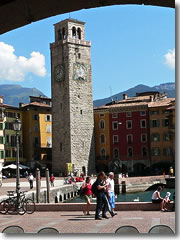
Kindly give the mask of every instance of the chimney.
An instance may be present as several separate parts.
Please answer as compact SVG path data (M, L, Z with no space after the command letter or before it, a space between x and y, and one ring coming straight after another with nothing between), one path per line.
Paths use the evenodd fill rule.
M0 103L3 103L3 96L0 96Z
M150 98L150 102L153 102L153 96L151 94Z
M123 94L123 100L125 100L129 97L128 96L127 94Z
M164 92L164 98L167 98L167 94L168 93Z
M23 107L25 104L23 103L19 103L19 108Z

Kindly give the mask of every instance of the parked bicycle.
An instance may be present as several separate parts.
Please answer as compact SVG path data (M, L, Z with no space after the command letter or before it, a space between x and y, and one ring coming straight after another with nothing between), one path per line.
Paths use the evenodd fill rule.
M24 213L32 214L35 210L35 204L33 200L29 198L26 198L25 193L28 191L20 192L19 201L16 194L16 197L14 194L16 193L13 191L8 191L8 195L10 197L6 199L2 201L1 200L0 207L0 212L3 214L8 214L6 213L12 214L16 212L17 213L21 215L26 214Z

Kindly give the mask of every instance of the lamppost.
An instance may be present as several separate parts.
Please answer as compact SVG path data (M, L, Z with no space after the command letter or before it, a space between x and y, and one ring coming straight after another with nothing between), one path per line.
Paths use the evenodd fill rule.
M119 156L119 164L121 172L122 172L122 164L120 160L120 153ZM123 122L118 122L118 126L119 124L121 127L122 123ZM120 134L119 135L120 137Z
M19 204L20 190L20 179L19 164L19 131L20 133L22 123L21 123L20 119L16 118L16 119L13 123L13 127L16 132L16 187L17 201Z

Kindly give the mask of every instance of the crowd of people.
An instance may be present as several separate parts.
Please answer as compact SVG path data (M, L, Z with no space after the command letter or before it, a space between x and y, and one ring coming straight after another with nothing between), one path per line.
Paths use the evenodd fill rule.
M82 173L79 177L73 178L73 176L70 176L69 181L69 183L78 182L83 182L81 188L83 191L83 197L86 202L86 204L83 210L83 214L86 215L90 215L90 207L92 200L92 196L96 197L96 204L95 219L98 220L102 220L102 218L104 218L108 219L107 213L108 211L112 218L113 217L117 214L115 211L115 202L114 179L114 174L113 172L109 172L108 177L102 170L97 176L97 178L93 184L92 185L92 180L90 176L87 176L85 180L83 175ZM171 193L167 192L165 198L161 197L160 192L164 189L160 186L159 186L156 191L153 192L152 197L152 203L156 203L160 204L160 210L164 212L169 210L170 197ZM31 188L32 190L33 186L34 177L32 173L26 176L28 180L30 185L30 190ZM54 184L55 178L53 174L51 174L50 179L50 183L51 187L54 187ZM101 211L103 213L100 215Z

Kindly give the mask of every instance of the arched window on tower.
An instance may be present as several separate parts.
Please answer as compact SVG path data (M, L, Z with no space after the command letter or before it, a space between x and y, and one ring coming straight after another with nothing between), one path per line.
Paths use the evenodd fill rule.
M72 29L72 37L74 38L78 37L76 35L76 28L74 26Z
M105 143L105 135L103 134L101 134L100 139L100 143L103 144Z
M64 27L62 30L62 35L63 39L66 39L67 35L66 37L66 32Z
M58 31L58 40L61 40L62 38L62 33L60 29Z
M100 130L101 129L105 129L105 124L104 120L100 120L99 125Z
M81 39L81 29L79 27L77 30L77 35L78 39Z
M104 159L106 155L106 151L103 147L100 151L101 160L102 159Z

